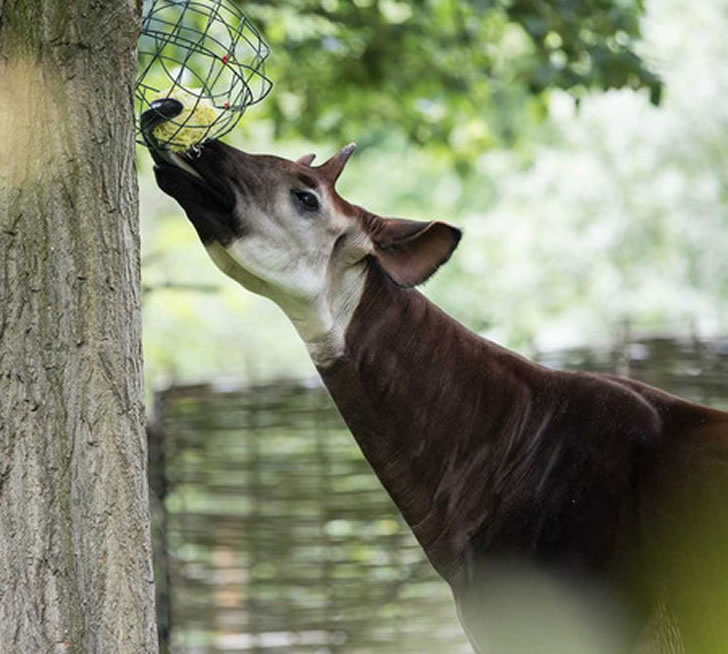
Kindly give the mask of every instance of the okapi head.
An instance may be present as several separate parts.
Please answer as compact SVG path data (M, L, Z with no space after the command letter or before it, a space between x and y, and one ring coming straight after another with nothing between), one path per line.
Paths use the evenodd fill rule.
M205 144L197 154L156 153L155 175L160 188L179 202L196 229L210 257L221 270L251 291L270 298L286 312L307 344L317 365L336 357L342 347L343 334L360 297L367 267L375 261L398 286L413 286L424 281L449 258L461 238L460 230L441 222L420 222L381 217L343 200L334 187L355 147L351 143L320 166L311 166L315 155L306 155L295 161L267 155L252 155L214 140Z

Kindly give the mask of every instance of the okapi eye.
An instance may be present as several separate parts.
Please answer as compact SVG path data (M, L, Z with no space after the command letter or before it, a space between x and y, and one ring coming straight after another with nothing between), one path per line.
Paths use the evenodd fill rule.
M294 190L292 192L299 207L306 211L315 211L320 208L319 201L315 194L308 191Z

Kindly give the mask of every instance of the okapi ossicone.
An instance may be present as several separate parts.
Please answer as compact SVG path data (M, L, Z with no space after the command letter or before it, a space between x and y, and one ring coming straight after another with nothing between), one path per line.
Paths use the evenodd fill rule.
M194 154L154 153L157 184L183 207L215 265L247 289L275 300L296 327L333 399L369 463L400 510L436 570L450 584L465 631L478 652L557 652L553 633L523 649L498 647L487 609L498 605L504 568L525 566L571 587L596 589L613 600L634 628L634 642L608 651L728 652L726 617L728 605L728 531L724 506L728 484L728 413L685 401L648 385L614 376L556 371L540 366L473 333L440 310L415 289L452 256L462 233L441 221L425 223L380 217L339 197L334 186L354 148L350 145L316 168L311 154L296 161L250 154L212 140Z

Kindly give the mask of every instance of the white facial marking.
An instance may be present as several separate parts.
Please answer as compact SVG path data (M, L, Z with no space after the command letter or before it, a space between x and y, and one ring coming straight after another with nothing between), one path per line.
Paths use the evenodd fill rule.
M336 214L326 194L317 194L321 201L321 210L308 216L296 208L290 197L290 189L286 188L266 204L272 208L265 212L250 203L241 210L241 224L245 226L245 235L224 247L217 242L207 246L208 254L221 270L250 291L270 298L285 312L304 341L315 364L324 368L344 353L346 332L364 290L366 267L361 254L368 245L368 239L362 235L351 239L351 246L344 251L336 251L335 244L343 232L351 226L350 219Z

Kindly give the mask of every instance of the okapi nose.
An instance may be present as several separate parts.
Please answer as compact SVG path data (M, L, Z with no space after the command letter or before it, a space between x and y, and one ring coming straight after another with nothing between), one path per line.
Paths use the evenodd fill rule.
M140 119L140 127L143 138L148 147L152 156L156 163L163 163L164 159L159 155L159 151L163 149L152 133L156 126L166 121L173 119L183 111L183 105L180 101L173 98L161 98L150 103L149 108L142 113Z

